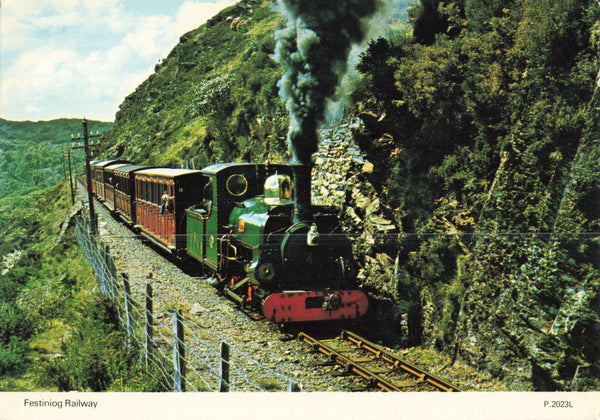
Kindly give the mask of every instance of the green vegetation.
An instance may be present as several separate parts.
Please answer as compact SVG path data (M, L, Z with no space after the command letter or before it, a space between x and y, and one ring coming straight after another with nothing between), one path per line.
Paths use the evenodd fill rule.
M425 320L424 342L449 352L456 351L471 363L502 377L509 375L509 369L522 370L532 390L599 389L600 347L598 343L600 280L600 210L598 92L593 96L599 64L600 11L596 2L564 0L484 2L477 0L449 1L423 1L409 10L413 31L400 34L391 42L382 38L371 43L359 66L364 78L353 97L367 128L360 142L377 168L370 180L378 188L399 226L407 233L436 233L420 240L402 243L405 267L421 290L425 305L433 305L433 314Z
M59 231L70 209L70 195L68 183L64 183L20 197L0 198L0 213L7 224L0 232L3 236L0 245L0 390L18 391L35 390L157 390L157 386L139 367L139 355L126 347L113 308L93 292L95 285L93 274L71 231L57 243Z
M124 156L140 162L177 167L193 158L196 167L229 160L265 161L268 153L271 160L281 160L286 148L284 142L288 121L277 92L277 82L282 74L279 66L271 57L275 48L274 30L282 20L271 7L272 1L246 0L222 11L204 25L181 36L180 42L163 61L156 65L155 72L124 100L116 117L115 125L103 141L104 151L120 142L126 146Z
M71 144L71 135L83 132L81 120L75 119L63 119L36 122L26 121L17 122L0 119L0 199L4 197L16 197L56 185L68 170L65 161L64 150L70 150ZM89 121L89 127L95 131L103 131L111 127L112 123ZM73 149L72 165L74 169L83 163L83 153ZM0 231L4 227L0 219Z
M421 0L409 8L409 27L390 26L384 38L373 40L362 57L350 108L366 125L356 138L375 170L365 176L404 239L393 249L380 250L399 257L402 285L410 285L411 293L398 292L405 305L421 315L419 334L410 337L425 353L432 347L450 357L449 363L467 363L485 372L501 390L600 390L600 238L600 92L595 83L600 65L600 10L593 0L486 1L480 0ZM61 177L61 152L71 133L81 130L78 120L50 140L57 153L42 152L37 141L21 140L11 122L2 121L0 144L0 232L8 233L0 244L2 268L0 287L0 366L3 374L26 376L35 370L48 386L60 389L149 389L153 387L138 376L129 353L118 347L119 335L108 304L86 293L93 280L71 238L55 247L53 241L67 208L65 186L33 193L34 187L52 185ZM140 163L177 166L193 158L196 167L223 161L285 161L288 118L278 97L277 83L282 72L273 59L275 29L283 23L268 0L243 0L182 37L179 44L155 68L155 72L122 102L113 127L103 136L99 151L108 159L119 141L125 145L124 157ZM78 330L97 327L86 342ZM103 322L91 323L84 313L95 313ZM0 380L3 389L23 386ZM58 159L46 164L46 154ZM97 372L97 381L85 372ZM34 132L25 125L17 130ZM105 357L118 354L118 361Z
M139 353L126 346L126 333L120 329L118 316L115 306L106 298L93 295L84 305L71 315L70 324L73 330L69 337L61 342L61 350L65 357L46 360L40 367L42 371L38 380L42 384L54 386L60 391L82 390L101 391L158 391L162 388L141 366Z

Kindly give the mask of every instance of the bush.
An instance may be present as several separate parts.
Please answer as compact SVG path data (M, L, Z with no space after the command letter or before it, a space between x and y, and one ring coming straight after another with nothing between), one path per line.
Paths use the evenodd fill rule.
M12 374L21 372L24 369L26 358L25 359L26 347L25 342L15 336L11 336L8 343L0 343L0 376L7 374Z
M35 322L28 316L26 312L14 303L0 303L0 344L7 346L13 338L18 340L25 341L29 339L35 330Z
M83 391L91 390L95 392L106 391L116 387L120 390L153 391L159 390L159 385L144 372L139 364L140 357L137 351L126 346L125 334L120 330L117 311L109 299L96 297L78 310L81 317L73 320L74 330L72 334L62 345L64 357L50 360L43 363L38 382L43 386L55 386L60 391L78 390Z

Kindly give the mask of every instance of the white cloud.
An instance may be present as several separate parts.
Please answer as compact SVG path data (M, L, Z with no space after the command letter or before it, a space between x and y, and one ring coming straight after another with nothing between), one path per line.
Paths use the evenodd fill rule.
M235 3L233 0L222 0L215 3L211 3L191 1L185 2L179 9L176 15L176 20L172 30L176 32L179 36L191 30L196 28L215 15L221 10Z
M87 35L96 32L113 33L125 30L131 18L123 11L116 0L20 0L3 6L1 18L2 22L0 44L3 53L21 50L31 44L41 44L55 41L60 38L60 34L69 30L78 31L86 31Z
M40 120L64 117L80 117L84 115L91 119L112 120L122 100L151 74L157 61L167 55L184 33L199 26L226 6L233 4L234 0L222 0L212 4L188 0L172 15L133 15L125 11L120 0L20 0L2 5L0 47L2 71L0 75L0 114L3 118Z

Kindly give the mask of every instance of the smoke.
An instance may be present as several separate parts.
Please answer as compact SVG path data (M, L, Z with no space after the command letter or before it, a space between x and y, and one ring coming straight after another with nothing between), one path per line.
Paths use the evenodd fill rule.
M352 107L349 95L354 91L356 83L359 79L359 74L356 67L361 59L362 54L367 50L370 40L377 39L381 37L393 42L395 37L402 33L407 28L408 16L408 9L413 2L410 0L383 0L378 6L377 12L368 19L368 28L362 42L353 45L348 55L347 64L347 69L337 86L335 94L328 99L326 106L325 125L333 126L340 122L347 114Z
M381 0L278 0L279 11L288 19L286 27L275 32L276 41L275 58L284 68L285 72L279 83L280 95L291 118L288 133L288 145L295 161L299 163L309 164L311 155L318 149L317 128L324 117L327 99L335 93L339 81L346 71L348 55L353 44L358 43L364 38L366 31L365 20L375 12Z

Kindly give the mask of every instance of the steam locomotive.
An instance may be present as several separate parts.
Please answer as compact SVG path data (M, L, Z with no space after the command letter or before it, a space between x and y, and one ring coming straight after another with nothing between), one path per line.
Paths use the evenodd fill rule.
M218 287L227 296L240 304L257 306L268 320L279 323L349 319L361 317L368 309L368 295L355 287L357 269L348 238L338 230L340 221L330 208L311 205L310 186L310 167L299 165L236 163L215 164L200 170L157 168L133 164L128 161L112 161L92 162L91 185L94 194L104 205L151 241L178 258L193 258L218 280Z

